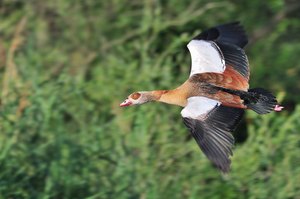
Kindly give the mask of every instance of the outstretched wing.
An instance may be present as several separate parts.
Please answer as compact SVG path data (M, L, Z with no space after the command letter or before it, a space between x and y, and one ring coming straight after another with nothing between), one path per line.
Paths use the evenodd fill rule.
M217 73L223 73L228 65L238 72L248 81L250 73L249 70L249 66L247 57L242 47L247 44L247 37L242 26L239 25L239 23L231 23L229 24L221 25L207 30L203 32L190 41L187 46L190 52L192 61L190 75L191 76L198 73L212 72Z
M208 98L202 97L192 97L188 99L188 103L186 107L182 110L181 115L182 115L184 124L187 126L200 148L211 162L219 169L223 172L229 172L231 160L230 162L229 156L232 155L232 148L234 144L234 139L231 132L234 131L242 117L244 110L240 109L222 106L220 102Z

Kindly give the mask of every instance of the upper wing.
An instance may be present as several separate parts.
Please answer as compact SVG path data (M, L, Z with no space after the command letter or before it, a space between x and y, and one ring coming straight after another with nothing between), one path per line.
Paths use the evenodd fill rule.
M198 144L200 148L211 162L219 169L223 172L227 172L229 171L231 160L230 162L229 156L232 155L232 148L234 143L234 139L231 133L237 126L245 110L240 109L222 106L218 101L203 97L192 97L188 99L188 103L186 107L181 112L183 119L184 123L189 129L192 135Z
M189 50L191 55L192 63L190 74L190 76L195 75L193 74L208 72L223 73L225 69L225 60L222 53L220 49L215 43L211 41L197 40L191 40L187 46Z
M248 43L248 39L244 29L240 24L239 22L232 22L234 23L230 23L217 26L204 31L195 37L194 40L209 40L214 41L217 43L227 43L238 46L241 48L245 48L243 47Z
M250 74L249 70L249 66L247 57L242 47L247 44L247 37L242 27L237 23L231 23L229 24L221 25L207 30L203 32L190 41L187 46L190 52L192 61L190 76L198 73L213 72L218 73L222 73L226 70L226 66L230 66L244 77L247 82Z

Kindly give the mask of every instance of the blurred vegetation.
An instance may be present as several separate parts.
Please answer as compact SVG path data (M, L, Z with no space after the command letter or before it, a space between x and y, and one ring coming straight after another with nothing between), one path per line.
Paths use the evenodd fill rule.
M166 1L143 0L55 0L51 1L31 0L1 0L0 5L0 90L1 94L0 125L0 198L115 198L191 198L300 198L300 64L299 60L300 48L300 2L291 0L247 1L170 0ZM180 85L188 76L190 57L186 45L191 38L206 28L239 19L249 33L250 43L246 49L251 66L251 87L265 87L275 93L286 108L282 113L274 113L262 116L249 111L235 135L237 142L234 152L231 174L223 175L214 169L191 138L181 119L179 107L154 103L120 110L118 104L130 93L137 90L169 89Z

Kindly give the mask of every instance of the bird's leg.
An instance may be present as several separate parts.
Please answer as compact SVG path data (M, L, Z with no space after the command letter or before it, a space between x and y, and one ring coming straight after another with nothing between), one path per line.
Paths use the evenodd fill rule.
M274 108L274 111L278 112L283 111L281 110L285 107L278 105L277 104Z

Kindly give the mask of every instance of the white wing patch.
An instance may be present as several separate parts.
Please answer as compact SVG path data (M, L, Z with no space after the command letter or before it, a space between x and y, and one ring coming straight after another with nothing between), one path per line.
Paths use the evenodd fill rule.
M222 53L218 46L213 42L212 41L196 40L191 40L187 46L189 50L191 55L192 63L190 75L191 76L198 73L211 72L219 73L223 73L225 69L225 61Z
M188 101L187 105L181 112L182 117L191 118L196 119L202 116L204 116L209 112L215 107L220 105L221 104L219 101L211 99L204 97L197 96L195 97L191 97L187 99Z

